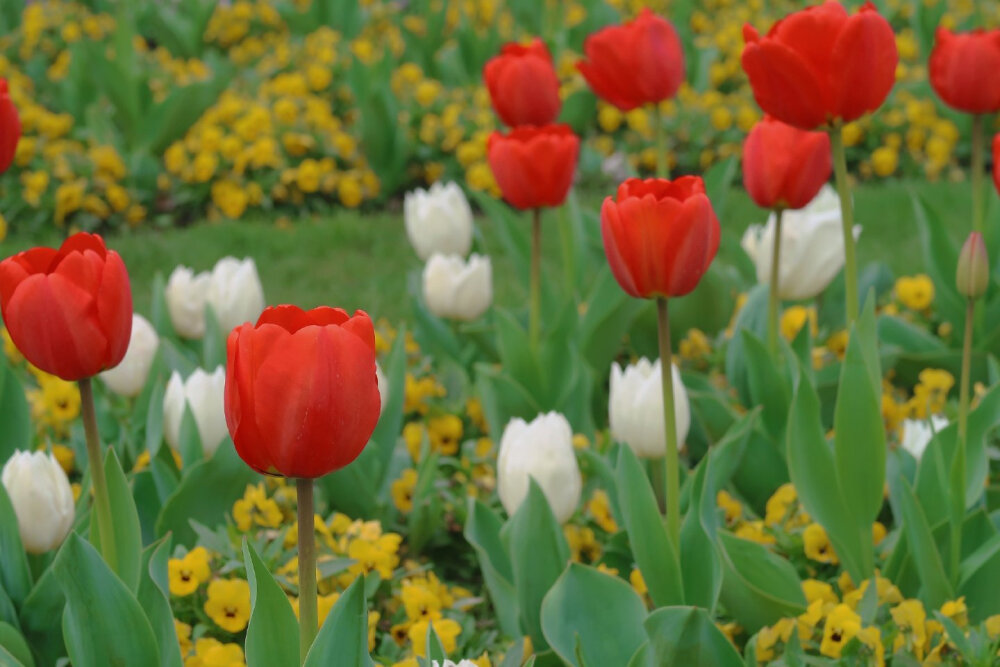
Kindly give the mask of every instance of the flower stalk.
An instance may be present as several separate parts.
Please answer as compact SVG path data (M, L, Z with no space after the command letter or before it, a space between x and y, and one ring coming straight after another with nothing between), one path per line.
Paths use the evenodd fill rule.
M316 571L316 554L314 518L314 487L312 478L297 478L296 482L297 496L299 589L300 662L304 663L310 648L318 632L318 610Z
M664 408L664 416L666 432L666 449L664 461L666 505L665 517L669 536L675 548L679 548L680 522L679 485L679 461L677 441L676 419L673 390L673 380L668 305L668 299L664 297L657 297L658 335Z
M974 318L975 314L975 299L969 298L967 302L960 385L960 395L958 413L958 440L951 471L950 571L951 583L957 587L959 576L959 566L961 558L962 526L965 510L966 465L967 449L967 426L970 400L969 391Z
M87 377L78 381L81 398L81 414L83 419L89 468L94 495L94 512L92 516L100 536L100 549L105 561L113 571L118 572L118 563L114 533L112 515L96 418L91 378Z
M779 288L780 266L781 228L782 223L783 209L774 210L775 222L772 257L770 277L768 311L768 344L771 355L776 358L778 351L779 313L780 307Z

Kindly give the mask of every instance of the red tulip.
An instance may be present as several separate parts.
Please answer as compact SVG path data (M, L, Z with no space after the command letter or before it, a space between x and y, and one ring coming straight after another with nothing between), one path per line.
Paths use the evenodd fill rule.
M1000 132L993 138L993 173L994 181L999 194L1000 192Z
M503 46L500 55L488 60L482 73L495 111L505 124L512 127L523 125L545 125L555 121L560 112L559 81L553 66L551 55L543 42L536 38L527 47L513 42Z
M985 31L981 29L961 34L955 34L944 28L937 28L936 41L929 60L929 75L932 86L940 98L948 105L958 110L970 113L994 113L1000 110L1000 29Z
M308 311L289 305L266 308L254 326L248 322L232 330L227 341L227 369L225 391L225 411L228 428L240 457L252 468L262 473L300 478L316 478L348 465L361 453L376 426L380 411L380 398L376 376L374 330L369 316L361 310L350 316L342 309L322 307Z
M720 226L700 177L686 176L672 181L664 179L628 179L619 186L616 199L606 198L601 208L601 223L605 252L613 274L623 289L636 298L684 296L695 288L717 253L720 239Z
M828 0L823 4L792 13L776 23L764 38L749 24L744 27L745 45L742 56L742 65L749 78L756 101L765 112L790 125L809 130L825 126L833 121L849 122L880 107L893 86L898 57L894 34L890 25L869 1L852 17L836 0Z
M124 262L116 252L107 249L101 237L95 234L77 233L66 240L59 249L40 247L19 253L0 262L0 309L12 340L28 361L45 372L73 381L93 376L120 363L124 356L130 340L133 310L129 280Z
M830 142L829 136L823 132L808 132L788 125L770 117L766 117L755 125L745 140L743 152L743 170L744 184L751 197L760 207L768 209L797 209L806 206L829 179L832 169Z
M10 98L6 79L0 79L0 173L5 172L11 164L15 156L17 144L21 135L21 126L16 108Z
M505 135L494 131L488 139L488 160L497 183L505 199L513 206L522 210L547 206L554 207L562 204L572 183L579 149L579 139L568 125L559 124L540 127L524 126L516 128Z
M656 103L674 96L685 77L684 56L682 46L676 30L670 22L645 8L637 18L622 25L603 28L587 37L584 44L585 59L576 65L595 94L622 110L627 111L649 103Z

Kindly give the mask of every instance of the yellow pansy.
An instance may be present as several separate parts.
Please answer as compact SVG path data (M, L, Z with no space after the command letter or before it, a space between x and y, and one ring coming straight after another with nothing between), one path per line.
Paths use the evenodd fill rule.
M829 583L820 581L815 579L805 579L801 584L803 592L808 603L812 603L818 600L827 604L831 604L835 605L839 603L839 599L833 588Z
M825 622L823 638L819 649L822 655L833 658L840 658L843 647L861 630L861 617L848 606L841 603L832 609Z
M446 653L454 652L457 643L456 639L461 632L461 627L454 619L442 618L430 622ZM429 624L428 620L422 620L415 623L409 628L408 633L414 652L417 656L422 657L426 656L426 642Z
M955 600L945 602L940 609L941 614L951 619L957 625L961 628L968 626L968 612L965 601L965 597L963 596Z
M203 547L199 546L189 552L182 558L173 558L168 561L168 573L170 594L177 596L187 596L194 592L200 584L207 582L211 577L208 551Z
M594 519L594 521L606 532L615 534L618 530L618 526L613 516L611 509L610 500L606 491L599 489L595 491L587 505L587 509Z
M252 486L248 485L243 498L238 500L234 503L232 515L240 531L244 532L249 531L253 525L270 528L277 528L281 523L283 518L280 508L274 500L267 497L263 485Z
M454 415L443 415L429 420L427 426L428 436L432 450L447 456L457 455L463 432L463 425L461 419Z
M640 595L644 595L649 591L641 571L637 568L633 568L630 573L629 580L634 590Z
M791 306L782 314L780 322L780 329L783 336L790 341L794 340L804 325L808 322L810 326L811 331L814 336L818 333L817 312L815 307Z
M407 513L411 511L413 507L413 493L418 477L416 469L410 468L403 471L399 479L392 482L391 487L391 495L393 499L393 503L400 512Z
M218 626L230 633L240 632L247 626L251 612L250 589L249 584L243 579L216 579L209 584L207 592L208 597L204 605L204 611Z
M223 644L219 640L212 638L200 638L195 643L195 654L185 661L184 667L245 667L243 649L236 643Z
M890 609L891 616L899 631L894 641L894 652L904 648L913 651L918 660L923 658L924 648L928 638L926 627L926 613L920 600L910 599L901 602Z
M803 539L805 555L812 560L822 563L835 564L839 562L836 554L825 530L819 523L812 523L807 526L803 532Z
M723 510L726 523L730 525L733 524L741 518L743 509L741 503L724 490L720 490L717 494L716 501L718 507Z
M915 311L922 311L929 307L933 301L935 292L934 285L929 276L922 274L912 276L903 276L896 280L895 287L895 293L900 302L906 307Z

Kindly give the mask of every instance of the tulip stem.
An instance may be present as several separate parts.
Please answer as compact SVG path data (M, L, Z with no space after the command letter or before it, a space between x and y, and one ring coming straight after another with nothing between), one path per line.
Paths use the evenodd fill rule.
M655 129L654 127L657 153L657 176L660 178L669 179L670 175L670 171L668 157L668 152L666 147L665 120L661 111L658 103L653 103L652 107Z
M966 311L966 319L964 336L958 419L958 440L951 471L950 572L952 583L957 587L959 576L959 566L961 558L962 526L965 511L966 461L967 439L967 425L970 399L969 390L971 366L971 354L973 338L973 323L975 311L975 299L968 299Z
M985 158L984 115L975 113L972 118L972 159L971 172L973 207L973 231L982 232L984 223L984 182Z
M105 561L113 571L118 572L118 566L113 523L99 435L98 431L91 379L84 378L78 381L81 399L81 412L84 426L89 469L94 495L94 510L91 518L98 530L100 538L100 549Z
M857 318L859 307L858 283L853 230L853 206L847 170L846 157L842 135L842 127L838 125L830 130L830 135L836 181L842 212L842 223L845 263L844 267L845 283L845 316L848 329Z
M666 484L666 521L669 535L675 548L679 548L680 522L679 487L679 458L678 453L676 419L674 401L671 346L668 310L668 299L664 297L657 297L658 329L658 336L661 367L666 438L665 466Z
M529 334L532 350L537 352L540 335L540 321L541 299L540 287L541 279L541 209L536 207L533 211L532 224L532 245L530 289Z
M778 348L779 312L780 308L779 287L780 254L781 238L781 230L783 210L779 208L775 210L775 222L769 292L768 327L768 345L773 358L777 358Z
M313 480L299 477L296 481L297 494L299 599L300 653L300 663L304 663L318 631L316 564L316 548L315 544Z

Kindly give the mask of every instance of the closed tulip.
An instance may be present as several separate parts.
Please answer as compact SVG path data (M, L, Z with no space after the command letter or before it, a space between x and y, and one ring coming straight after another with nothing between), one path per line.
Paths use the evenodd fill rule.
M262 286L254 260L248 257L241 260L231 257L224 257L217 262L213 268L207 294L207 301L215 314L221 330L227 332L245 322L256 320L264 309L265 301Z
M792 13L776 23L764 37L749 25L744 26L745 46L742 55L742 66L748 76L756 101L765 112L786 123L808 131L837 122L848 122L876 109L884 102L894 84L898 55L894 33L888 21L868 2L853 16L836 0L828 0L822 4Z
M439 317L467 321L476 319L488 309L492 301L492 274L490 258L474 254L466 261L456 255L447 255L434 254L423 270L423 296L429 310Z
M209 272L195 273L187 266L178 266L171 272L165 288L165 297L167 308L174 330L182 337L190 339L201 339L205 332L205 322L204 315L211 276Z
M17 145L21 136L21 126L18 113L9 95L7 80L0 78L0 173L5 172L11 165L15 156Z
M829 179L832 171L832 164L829 135L822 132L808 132L791 126L768 116L753 127L745 141L743 151L743 175L745 188L757 205L767 209L797 209L806 206Z
M683 48L676 30L670 22L647 9L643 9L637 18L622 25L603 28L587 37L584 44L585 59L579 62L577 67L595 94L625 112L646 104L653 104L674 97L685 77Z
M661 361L651 362L643 357L637 363L628 365L624 370L618 363L612 363L609 402L610 435L616 440L629 446L639 457L654 458L663 457L666 452L666 432L665 427ZM671 363L678 448L682 446L690 428L690 411L688 398L677 367Z
M211 374L198 367L185 381L176 370L172 373L164 396L163 411L164 436L169 444L176 449L181 448L180 433L186 406L191 409L205 457L211 457L225 438L227 431L223 401L224 401L226 371L220 365Z
M982 297L989 287L990 271L988 255L983 235L979 232L971 232L959 253L956 275L956 291L961 295L969 299L976 299Z
M128 275L123 261L116 252L107 249L101 236L81 232L68 238L59 249L40 247L19 253L0 262L0 309L11 339L27 360L40 369L70 382L90 377L121 362L129 344L132 322L132 301Z
M488 139L488 161L504 199L514 207L522 210L545 207L556 207L563 203L572 184L579 150L579 139L568 125L559 124L540 127L526 126L516 128L505 135L494 131Z
M499 55L489 60L484 67L483 76L494 109L504 124L512 127L522 125L545 125L555 121L560 111L559 81L552 62L552 58L544 42L537 38L527 45L510 43L503 46Z
M367 444L380 415L380 397L376 375L374 329L369 316L361 310L350 316L342 309L323 307L307 311L289 305L267 308L254 325L247 323L233 330L228 337L225 401L226 420L238 454L252 468L262 473L301 478L316 478L343 467L355 459Z
M686 176L672 181L664 179L628 179L619 186L616 198L606 197L601 210L601 225L605 252L614 276L625 291L636 298L684 296L695 288L717 253L720 237L720 227L700 177Z
M16 451L5 464L0 477L14 510L22 543L26 551L33 554L40 554L57 548L67 536L74 523L74 500L70 484L64 471L51 453Z
M406 194L404 200L404 220L407 236L417 255L423 261L427 261L434 253L467 255L471 247L473 235L473 211L462 189L452 181L446 184L435 183L427 190L417 189Z
M842 268L845 262L840 201L835 189L828 185L823 187L815 199L803 209L784 212L782 224L778 293L781 299L790 300L810 299L822 292ZM773 213L768 219L766 226L752 225L744 234L741 244L755 264L758 281L766 284L770 278L775 222ZM855 239L860 235L861 227L856 225L853 231Z
M928 70L930 82L938 96L949 106L963 112L981 114L1000 112L1000 29L986 31L981 29L965 33L954 33L945 28L938 28L934 47L930 56Z
M938 415L932 415L929 420L907 419L903 420L901 443L901 447L919 461L935 433L939 432L949 425L949 421L946 417Z
M123 359L117 366L100 374L100 378L114 393L128 397L133 397L139 394L145 385L159 344L158 335L148 320L137 314L133 314L131 334L127 350Z
M564 524L576 510L581 495L582 479L573 449L571 428L564 415L554 412L537 416L530 424L519 418L512 419L504 429L499 448L497 468L497 486L500 499L508 514L513 515L527 495L530 479L534 479L543 492L557 520Z

